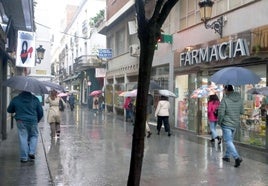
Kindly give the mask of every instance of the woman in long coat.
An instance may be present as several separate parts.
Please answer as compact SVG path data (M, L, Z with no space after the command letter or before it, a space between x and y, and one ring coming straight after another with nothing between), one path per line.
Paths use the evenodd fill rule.
M61 114L59 109L59 105L60 99L63 103L65 108L66 104L60 97L57 97L57 91L53 90L52 90L50 95L51 96L47 97L46 102L47 104L48 102L49 106L47 118L49 125L50 123L51 133L51 137L54 138L56 137L56 133L58 137L60 136L60 132Z

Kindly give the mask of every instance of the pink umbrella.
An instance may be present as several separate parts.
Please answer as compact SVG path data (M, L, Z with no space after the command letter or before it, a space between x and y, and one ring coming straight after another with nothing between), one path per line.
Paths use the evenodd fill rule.
M88 95L93 96L94 96L102 94L102 90L96 90L94 91L93 91Z
M59 97L63 97L68 96L68 93L64 93L62 92L57 95Z

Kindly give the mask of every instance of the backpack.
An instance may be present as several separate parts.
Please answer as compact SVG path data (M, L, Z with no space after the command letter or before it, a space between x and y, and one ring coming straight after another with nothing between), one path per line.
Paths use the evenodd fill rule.
M59 102L59 109L60 111L64 111L64 105L62 101L62 99L60 99Z

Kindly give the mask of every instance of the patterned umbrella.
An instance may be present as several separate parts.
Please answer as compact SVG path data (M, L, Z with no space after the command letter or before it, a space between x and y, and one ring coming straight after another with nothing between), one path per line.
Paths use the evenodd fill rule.
M191 93L191 98L200 98L207 97L209 96L223 91L223 87L219 85L202 85L201 87L193 91L192 95Z
M136 97L137 95L137 89L135 89L131 91L126 91L119 94L119 96L128 97Z

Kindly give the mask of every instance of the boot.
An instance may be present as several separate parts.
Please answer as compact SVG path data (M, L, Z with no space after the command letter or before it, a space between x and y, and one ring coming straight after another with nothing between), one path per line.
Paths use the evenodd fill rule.
M243 161L242 158L237 158L236 160L235 158L235 163L234 167L236 167L236 168L240 166L241 162Z

